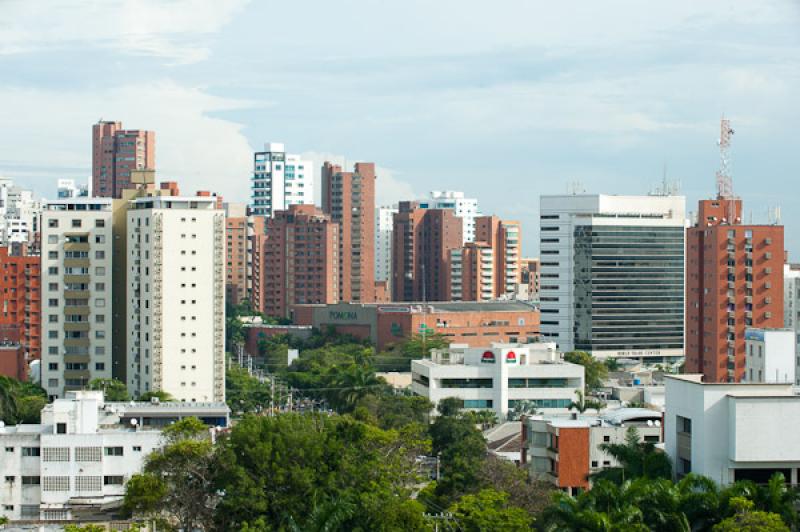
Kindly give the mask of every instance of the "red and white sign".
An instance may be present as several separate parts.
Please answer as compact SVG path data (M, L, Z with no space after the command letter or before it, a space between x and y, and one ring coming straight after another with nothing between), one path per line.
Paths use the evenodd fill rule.
M495 356L493 352L491 351L485 351L482 355L481 359L481 363L489 363L494 364L495 362Z
M509 364L516 364L517 362L517 356L515 352L511 351L509 351L506 355L506 362Z

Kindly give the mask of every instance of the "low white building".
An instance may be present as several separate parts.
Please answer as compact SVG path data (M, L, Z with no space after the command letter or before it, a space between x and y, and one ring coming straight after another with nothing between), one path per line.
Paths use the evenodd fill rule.
M745 330L745 360L746 364L745 375L745 381L753 383L795 383L796 377L795 344L795 332L791 329L754 329Z
M701 375L670 375L665 377L666 387L666 404L664 428L665 449L673 461L678 479L691 472L706 476L723 486L745 478L765 483L774 472L780 472L793 484L797 483L800 464L800 428L795 420L800 419L800 396L794 394L792 384L718 383L703 383Z
M161 405L137 403L105 403L100 391L75 391L66 393L66 398L57 399L42 410L41 424L0 426L0 468L3 486L0 490L0 514L12 520L70 520L118 506L123 499L127 480L134 474L140 472L148 454L162 445L161 431L140 426L140 418L162 419L165 414L174 419L194 415L214 418L213 424L227 423L229 412L224 403L202 405L186 403L165 403Z
M448 349L431 351L431 359L412 360L412 390L419 395L426 397L435 405L441 400L450 397L456 397L463 400L465 409L493 409L501 420L522 401L528 401L540 411L549 412L566 412L571 402L576 399L576 391L584 390L584 370L582 366L565 362L553 343L524 344L501 344L497 343L488 348L470 348L463 344L451 344Z
M662 429L662 413L654 410L639 408L622 408L606 411L601 415L541 416L526 416L523 422L523 462L529 469L531 478L552 483L556 487L571 494L590 488L589 475L607 468L618 467L619 463L601 447L605 444L625 444L629 428L635 428L640 441L656 445L663 442Z

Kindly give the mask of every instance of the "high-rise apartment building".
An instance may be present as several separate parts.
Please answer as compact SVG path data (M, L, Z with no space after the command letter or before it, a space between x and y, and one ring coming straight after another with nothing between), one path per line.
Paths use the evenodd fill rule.
M228 304L235 305L249 298L248 273L248 259L250 252L249 224L245 205L237 204L225 204L226 224L226 300Z
M287 211L276 211L273 218L266 220L264 247L264 271L263 312L269 316L289 317L291 304L325 304L338 302L339 292L338 281L339 225L331 221L330 217L313 205L291 205Z
M23 188L14 184L10 178L0 178L0 246L6 246L16 243L23 243L38 246L39 221L42 209L41 201L35 199L32 191Z
M404 202L399 203L399 211L394 217L392 264L392 292L394 301L444 301L449 300L450 251L461 247L463 234L462 219L457 217L452 209L432 209L421 207L420 202Z
M580 194L572 195L542 196L540 200L540 240L541 256L540 291L542 336L548 341L556 341L561 351L584 350L600 357L627 357L671 361L683 356L685 199L681 196L625 196Z
M91 189L94 196L120 198L123 190L131 188L131 172L137 170L155 170L155 135L154 131L136 130L124 130L120 122L110 121L102 121L93 125L92 136L93 156L92 185Z
M290 205L299 204L314 204L314 185L312 163L301 159L298 155L286 154L283 143L266 143L263 151L254 153L254 167L251 182L251 201L249 206L252 214L256 215L271 216L276 210L286 210Z
M476 231L475 219L479 216L478 204L478 200L473 198L464 198L465 194L460 191L431 191L427 199L419 200L420 208L435 209L451 209L457 217L462 219L463 236L462 243L475 241Z
M739 382L745 374L745 328L767 329L783 327L784 316L783 289L784 238L783 227L778 225L742 225L742 203L740 199L720 198L713 200L700 200L696 224L687 230L686 293L686 373L703 373L706 382Z
M376 208L375 217L375 282L389 281L391 278L391 254L392 250L393 216L399 211L396 205L390 206L381 206Z
M41 286L40 255L28 255L26 244L0 247L0 327L7 332L11 327L16 330L14 337L18 339L23 351L24 360L28 363L33 360L39 360L41 356Z
M450 298L454 300L473 301L490 300L513 296L516 291L520 275L520 222L500 220L497 216L483 216L475 219L475 240L461 247L450 251Z
M374 249L375 241L375 186L376 176L374 163L356 163L353 172L343 171L340 166L326 162L322 168L322 208L325 213L330 215L332 221L339 224L339 301L350 302L370 302L375 300L375 273L374 269L375 253Z
M112 302L113 298L112 279L112 228L113 200L106 198L75 198L46 202L42 216L41 269L41 327L42 331L41 382L49 397L63 397L66 390L82 389L94 378L112 378Z
M163 390L180 401L223 401L225 396L225 330L225 216L214 197L163 197L138 197L129 205L127 213L127 296L128 350L127 385L132 394L140 395L149 391Z

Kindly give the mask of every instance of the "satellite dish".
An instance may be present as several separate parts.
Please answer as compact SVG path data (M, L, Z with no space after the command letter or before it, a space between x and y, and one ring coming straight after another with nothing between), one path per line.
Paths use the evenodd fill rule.
M647 425L651 427L654 425L654 424L653 420L647 420Z
M138 420L135 418L134 418L130 420L130 424L134 427L136 427L138 424Z
M661 426L661 422L660 420L656 420L654 423L656 427L660 427Z

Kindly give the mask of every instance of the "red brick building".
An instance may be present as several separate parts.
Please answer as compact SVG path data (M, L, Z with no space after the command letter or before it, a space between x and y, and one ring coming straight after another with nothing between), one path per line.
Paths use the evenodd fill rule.
M16 339L22 347L27 362L41 358L41 335L40 316L41 312L40 257L27 255L24 247L18 247L10 254L9 248L0 248L0 326L6 330L17 328Z
M462 219L456 216L452 209L433 209L421 208L418 201L405 201L399 203L399 212L394 215L392 253L392 300L397 301L449 301L450 259L450 251L462 247L463 238Z
M324 304L337 302L340 291L337 254L339 249L339 225L331 221L330 217L313 205L291 205L287 211L275 211L274 218L266 219L262 253L264 257L259 273L263 278L262 292L264 313L270 316L288 317L290 305L303 304Z
M248 216L226 216L226 303L236 305L248 298L248 268L250 243L248 233Z
M443 335L450 343L465 343L471 346L489 346L492 342L527 343L538 341L540 334L540 315L538 309L521 302L509 301L489 302L449 302L424 304L420 303L354 304L343 303L328 305L297 305L292 308L292 318L296 325L310 325L319 329L334 328L339 334L350 334L359 338L370 340L379 351L425 330Z
M322 190L322 209L339 227L338 268L338 300L353 302L375 302L375 274L374 270L375 256L374 248L375 244L375 186L376 176L374 163L355 163L354 172L344 172L340 166L326 162L322 168L321 182Z
M20 327L13 325L0 325L0 375L11 377L18 380L27 380L27 373L28 365L25 359L25 351L20 341Z
M784 230L780 225L741 225L742 203L739 199L719 199L713 200L700 200L697 224L687 230L686 249L686 310L685 333L686 350L685 373L703 373L707 382L739 382L745 373L745 329L750 327L763 328L783 328L783 286Z
M107 197L120 198L124 189L131 188L131 171L149 169L155 169L155 135L154 131L134 130L123 130L121 122L107 121L101 121L93 126L92 133L93 160L92 177L92 194L96 197Z

